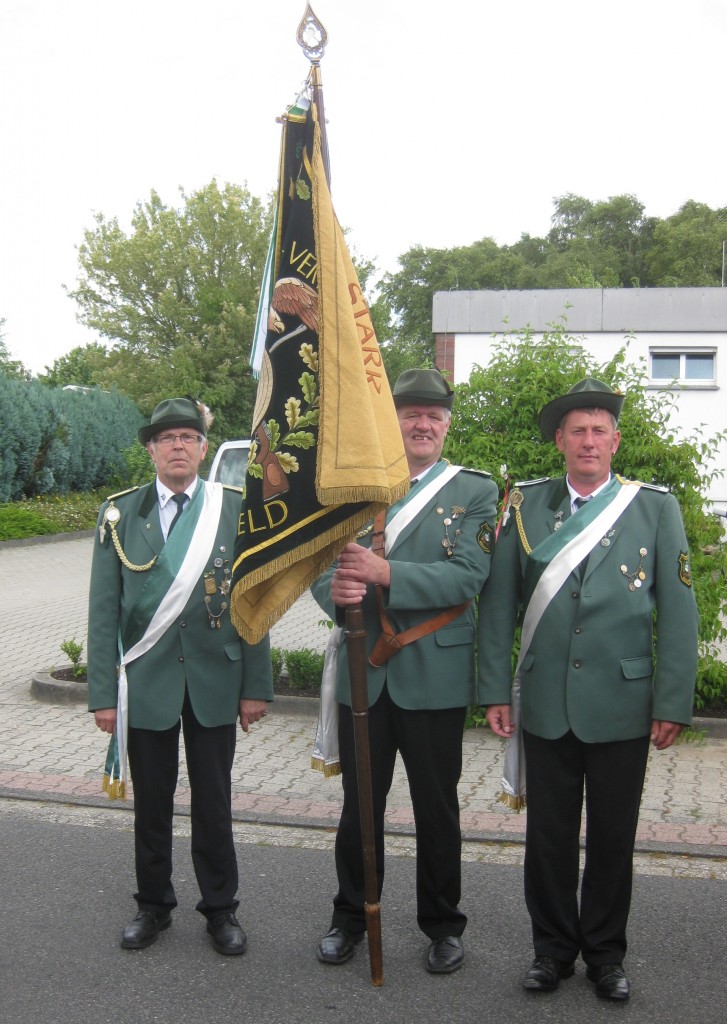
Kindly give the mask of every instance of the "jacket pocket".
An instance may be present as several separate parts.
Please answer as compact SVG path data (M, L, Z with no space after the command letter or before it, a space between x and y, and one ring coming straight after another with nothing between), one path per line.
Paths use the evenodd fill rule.
M435 639L438 646L443 647L448 647L473 643L473 631L471 626L465 624L438 630L435 634Z
M529 671L532 667L535 660L535 655L529 651L524 657L520 667L521 671Z
M232 642L224 645L224 652L229 660L235 662L242 659L242 649L241 642Z
M653 671L653 665L651 657L645 655L645 657L626 659L621 659L621 670L625 679L633 679L650 678Z

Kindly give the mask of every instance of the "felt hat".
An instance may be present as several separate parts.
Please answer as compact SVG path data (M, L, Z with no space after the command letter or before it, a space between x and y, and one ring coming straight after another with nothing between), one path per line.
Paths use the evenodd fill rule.
M185 428L196 431L206 437L208 420L204 412L209 412L204 405L188 397L163 400L157 405L152 414L149 424L141 427L138 432L138 439L144 445L157 434L173 428Z
M439 405L451 410L453 404L454 392L440 371L436 369L411 369L403 371L398 378L393 389L393 399L396 407L407 405L426 404Z
M539 426L544 437L554 441L556 432L564 416L572 410L582 408L602 408L609 412L618 420L625 397L623 393L613 389L607 384L590 376L574 384L566 394L551 401L544 406L539 415Z

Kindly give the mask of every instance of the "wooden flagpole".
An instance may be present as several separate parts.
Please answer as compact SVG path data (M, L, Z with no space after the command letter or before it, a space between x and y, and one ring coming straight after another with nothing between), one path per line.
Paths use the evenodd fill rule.
M351 693L364 876L364 904L372 984L377 987L383 985L383 965L380 904L378 894L371 773L370 748L368 734L368 695L365 644L366 635L362 611L360 607L345 609L345 632ZM298 28L297 39L311 63L310 81L321 133L321 148L327 182L330 190L330 167L326 134L320 63L327 41L327 33L308 3Z
M345 631L350 683L356 759L357 780L364 874L364 903L372 984L378 986L383 985L383 963L380 902L378 895L370 755L368 732L368 698L365 644L366 633L363 623L363 615L361 607L348 607L345 613Z

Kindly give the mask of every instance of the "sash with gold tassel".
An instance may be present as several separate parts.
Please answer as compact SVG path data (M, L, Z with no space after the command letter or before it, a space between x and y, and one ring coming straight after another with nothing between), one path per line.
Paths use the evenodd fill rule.
M338 654L344 642L343 629L334 625L326 648L321 686L319 715L310 766L330 778L340 773L338 738L338 705L335 698ZM388 522L385 529L385 554L389 554L403 530L446 483L461 470L442 459L433 466L417 484L413 485L409 492L387 511Z
M502 783L504 788L497 800L518 811L526 806L525 783L525 759L520 720L521 664L530 647L538 625L549 604L567 579L608 531L637 495L641 484L614 477L609 485L585 505L577 514L566 519L561 529L551 534L533 549L528 558L524 583L527 604L522 627L520 649L514 676L511 697L511 722L516 728L506 744Z
M110 740L105 764L102 788L112 799L125 799L128 776L127 757L128 717L128 688L126 666L151 649L182 612L209 559L218 528L224 492L222 484L199 481L186 509L150 571L148 580L130 613L123 640L119 635L119 669L116 729Z

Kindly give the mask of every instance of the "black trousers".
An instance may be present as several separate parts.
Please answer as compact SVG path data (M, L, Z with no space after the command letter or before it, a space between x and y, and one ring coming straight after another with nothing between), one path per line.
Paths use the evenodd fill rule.
M231 824L231 773L236 741L236 724L209 728L202 726L195 717L187 694L181 719L191 795L192 860L201 896L196 908L205 915L237 907L238 872ZM129 728L128 741L129 764L134 789L136 874L138 890L134 897L142 910L169 910L177 905L172 879L172 840L173 804L178 775L180 722L170 729L161 731Z
M461 892L461 837L457 789L462 767L462 741L466 709L406 710L394 704L386 688L370 710L368 716L378 893L380 897L384 880L384 814L398 750L406 767L416 827L416 873L417 921L420 929L432 939L462 934L468 918L458 908ZM339 890L335 898L332 925L355 935L365 931L363 860L356 772L353 718L350 707L340 705L339 710L339 740L344 801L336 839L335 856Z
M571 732L556 740L548 740L523 732L526 760L527 813L525 868L525 900L531 919L535 954L571 962L581 953L585 962L593 966L622 962L627 947L626 928L631 903L633 850L648 753L649 737L606 743L583 743ZM586 812L586 849L579 910L578 901L579 839L585 787Z

